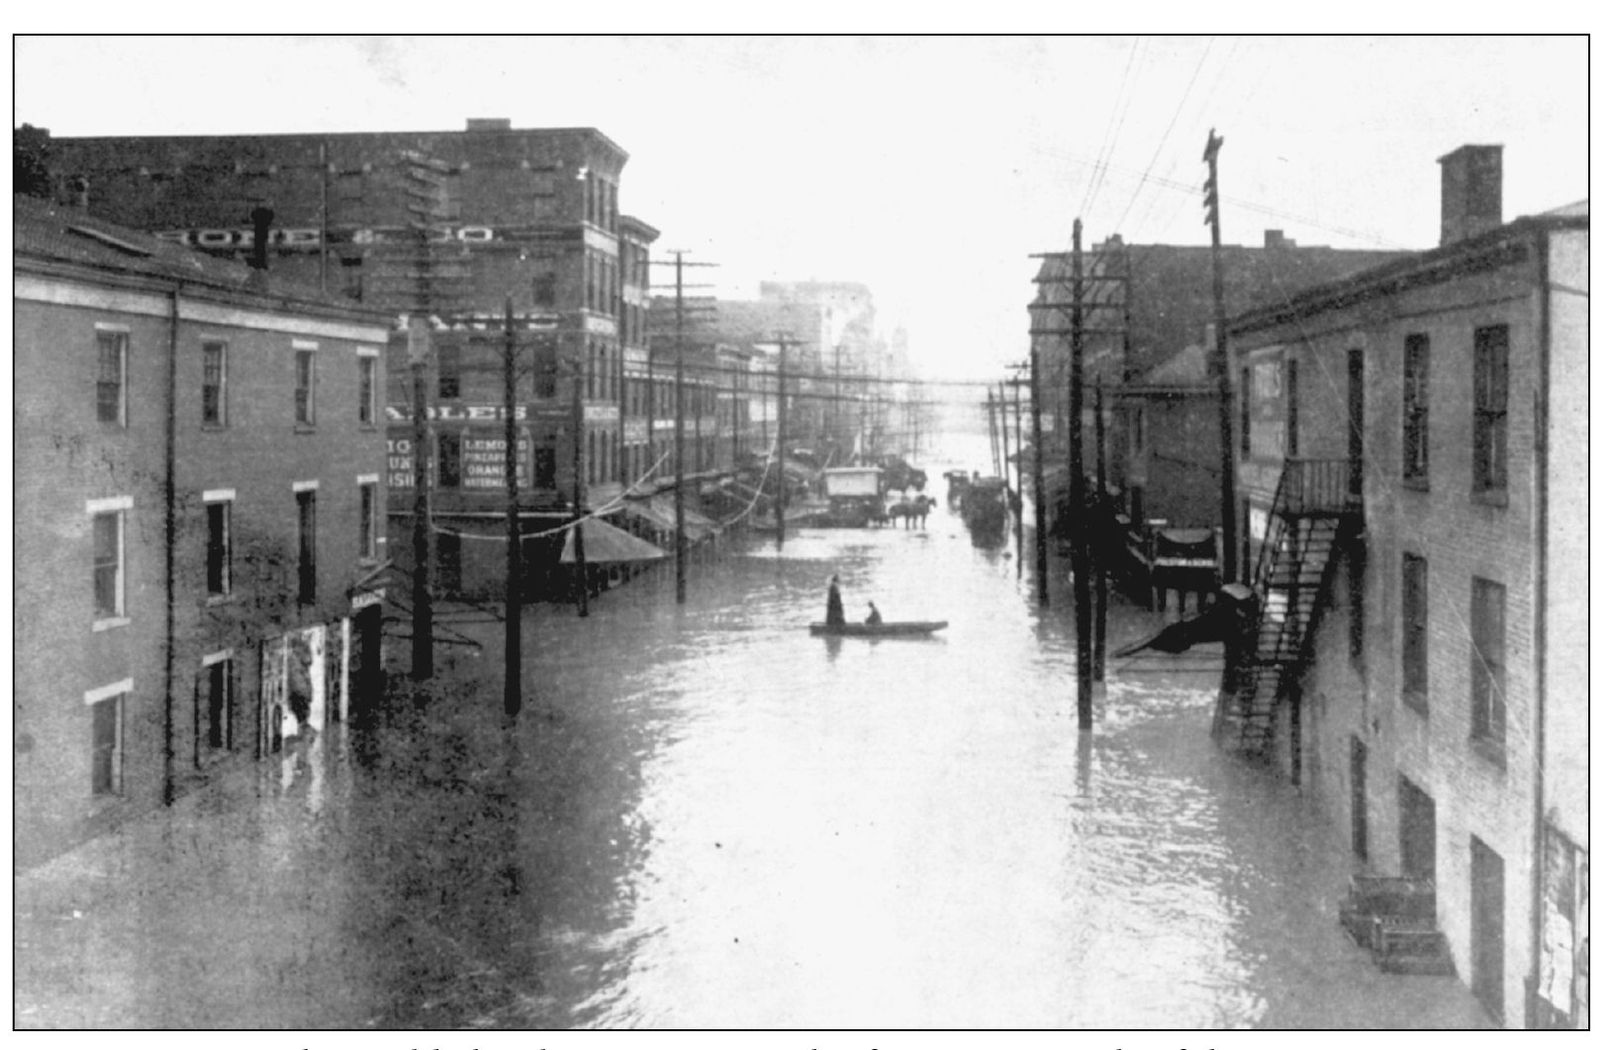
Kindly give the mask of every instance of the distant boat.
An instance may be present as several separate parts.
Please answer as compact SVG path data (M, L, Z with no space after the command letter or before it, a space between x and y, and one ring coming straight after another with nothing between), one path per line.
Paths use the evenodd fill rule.
M948 621L889 621L875 624L849 622L837 625L816 622L809 625L810 634L817 636L857 636L872 637L895 636L916 636L927 635L948 626Z

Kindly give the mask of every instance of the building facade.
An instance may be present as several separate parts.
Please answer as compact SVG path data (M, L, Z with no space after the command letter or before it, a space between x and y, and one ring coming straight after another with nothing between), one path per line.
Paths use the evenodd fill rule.
M1352 849L1358 871L1429 879L1456 970L1495 1017L1506 1024L1577 1025L1587 1019L1587 597L1588 213L1529 217L1501 225L1499 147L1464 147L1445 157L1444 243L1435 250L1312 288L1232 320L1228 329L1242 390L1238 488L1244 537L1266 619L1302 624L1293 664L1271 699L1265 753L1283 774L1313 796ZM1316 582L1313 596L1278 591L1258 578L1295 549ZM1306 536L1325 536L1305 554Z
M240 263L211 258L68 209L21 197L14 199L15 550L14 771L16 860L36 862L164 801L235 763L280 751L292 737L306 740L363 708L381 687L380 585L374 576L386 556L383 396L388 319L377 312L274 281Z
M412 338L399 323L388 350L392 380L386 388L393 553L405 567L412 559L414 456L424 455L432 524L430 554L442 589L477 593L501 587L505 559L492 538L502 536L503 476L502 319L508 304L518 326L519 510L527 533L546 533L583 511L607 506L620 495L634 464L650 459L648 443L626 422L629 357L637 362L646 343L647 254L656 230L619 212L619 185L628 154L595 128L516 129L505 119L472 119L462 131L183 137L58 138L49 144L58 197L80 201L91 212L219 256L242 257L255 247L254 211L273 213L267 243L272 271L414 320ZM549 590L561 544L554 535L528 543L532 590ZM425 441L416 433L412 365L424 368Z

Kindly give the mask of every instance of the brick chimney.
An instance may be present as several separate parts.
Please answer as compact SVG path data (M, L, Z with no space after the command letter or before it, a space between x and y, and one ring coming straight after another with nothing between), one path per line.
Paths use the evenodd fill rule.
M1442 169L1441 223L1440 246L1472 237L1501 225L1502 171L1502 145L1465 145L1439 158Z
M1269 249L1275 249L1296 247L1296 241L1290 238L1285 237L1282 229L1266 229L1264 233L1264 248Z

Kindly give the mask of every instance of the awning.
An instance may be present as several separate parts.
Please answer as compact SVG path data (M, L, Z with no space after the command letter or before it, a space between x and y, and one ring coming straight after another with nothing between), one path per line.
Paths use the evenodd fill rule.
M627 499L622 506L624 510L650 523L660 530L676 533L676 507L674 494L660 494L647 499ZM691 540L700 540L716 529L715 522L693 508L689 494L685 494L684 505L684 523L686 536Z
M579 525L583 532L586 561L590 564L621 563L639 563L659 560L669 556L662 549L596 518L586 518ZM559 559L562 564L576 563L575 544L576 528L567 531L564 545Z

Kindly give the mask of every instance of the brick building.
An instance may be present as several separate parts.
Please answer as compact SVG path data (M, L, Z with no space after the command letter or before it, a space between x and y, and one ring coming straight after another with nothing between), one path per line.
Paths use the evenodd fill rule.
M239 262L220 260L46 202L14 198L14 605L14 842L19 863L38 861L165 799L232 763L278 751L292 735L306 740L361 707L380 685L380 589L372 577L385 556L382 392L387 316L275 280Z
M1255 589L1265 601L1257 663L1270 665L1265 685L1248 685L1233 720L1247 749L1263 754L1315 800L1352 847L1359 872L1429 879L1455 968L1496 1018L1508 1024L1578 1025L1587 1019L1587 693L1588 208L1500 222L1500 146L1466 146L1444 157L1443 235L1438 249L1301 291L1230 321L1228 331L1242 389L1239 494Z
M632 386L646 341L647 253L657 231L619 212L619 185L628 154L595 128L515 129L508 120L471 119L464 131L52 139L49 160L59 198L82 198L89 211L222 256L242 256L253 248L252 210L273 211L269 247L274 271L398 314L432 318L427 336L413 339L413 353L424 359L435 567L444 590L478 592L501 587L505 558L493 539L502 536L502 339L488 336L511 301L521 332L518 389L521 517L526 532L547 532L584 511L608 506L651 460L647 434L627 422ZM406 568L412 559L414 429L410 340L399 330L389 342L390 382L386 390L393 555ZM528 544L532 589L549 592L561 542L555 536Z

